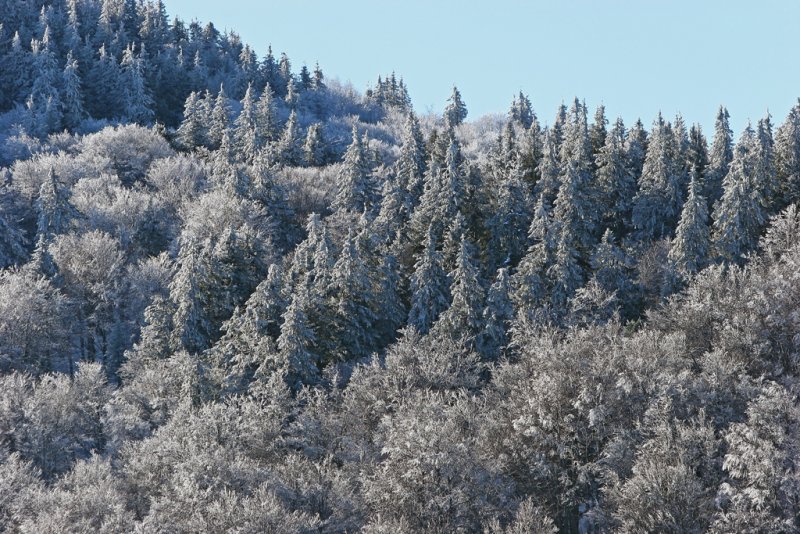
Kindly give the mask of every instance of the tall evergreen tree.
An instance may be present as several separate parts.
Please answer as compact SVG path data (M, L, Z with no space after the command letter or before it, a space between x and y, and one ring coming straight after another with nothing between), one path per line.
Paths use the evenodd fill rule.
M65 67L62 76L62 92L61 101L63 113L64 125L69 128L76 128L86 116L85 112L78 64L70 51L68 54Z
M681 210L683 198L683 185L682 170L685 165L676 161L676 154L680 154L670 127L659 114L653 126L642 171L638 185L639 189L634 201L632 216L632 222L637 231L639 239L644 241L657 239L671 235Z
M377 318L375 314L376 303L368 266L362 257L356 244L356 240L351 231L344 243L341 254L332 270L329 292L333 297L332 309L335 315L333 319L337 350L336 357L341 360L356 359L368 356L377 346L378 340L374 326Z
M256 106L254 98L252 84L248 84L244 95L241 101L242 109L234 122L234 145L241 159L247 162L252 162L261 146L257 135Z
M669 257L679 272L686 276L694 274L706 265L710 252L709 225L706 201L699 192L700 187L698 182L699 170L694 168L689 186L688 196L683 208L674 239L669 252Z
M703 180L703 185L701 192L708 202L709 209L713 208L722 195L723 191L723 180L728 173L728 169L733 157L733 133L729 125L729 114L726 108L720 106L715 123L715 131L709 155L709 162Z
M528 234L529 247L526 254L520 262L512 278L513 298L518 308L526 313L539 307L542 303L549 290L550 285L548 281L546 272L553 259L554 248L552 226L552 220L544 197L540 195L535 206L533 217Z
M428 232L424 248L418 256L410 282L411 302L408 319L409 326L413 326L420 334L426 334L450 303L449 280L447 275L441 266L441 255L436 249L436 240L432 227Z
M527 95L523 94L520 90L520 93L514 97L511 107L508 113L508 117L509 121L516 123L524 129L529 129L532 125L535 119L535 114L533 110L531 102Z
M231 111L227 96L223 85L221 85L211 110L208 137L209 147L213 149L219 148L222 142L223 136L230 128L230 123Z
M265 87L256 104L255 119L257 132L260 146L277 139L279 130L278 122L276 114L276 106L272 89L268 83Z
M479 270L473 251L474 245L464 236L461 240L455 268L448 276L452 282L450 289L452 300L449 307L440 315L432 331L437 335L444 335L461 342L471 349L476 349L479 336L483 328L484 290L480 279Z
M412 209L416 207L424 191L424 178L426 170L426 151L425 142L417 118L413 112L409 112L404 127L401 143L401 152L396 164L396 173L399 186L405 189L408 193L408 197L411 204L408 208Z
M511 284L508 269L499 268L494 282L489 288L486 299L486 305L483 311L482 318L484 325L479 340L479 351L484 358L490 360L495 360L500 356L500 351L509 344L509 329L514 316L514 308L510 297L511 291Z
M145 67L143 58L134 54L133 46L129 45L124 52L121 63L122 71L122 83L124 96L123 113L124 117L131 121L148 124L154 119L153 100L145 83Z
M454 86L451 95L448 99L448 105L445 107L444 114L445 125L449 128L454 128L463 123L467 116L467 108L463 101L460 93L456 86Z
M177 139L181 146L190 150L204 145L206 136L206 127L199 100L199 96L196 92L192 91L187 98L184 107L183 120L177 131Z
M631 229L631 212L633 200L636 194L636 179L629 164L625 146L625 129L622 120L618 118L606 137L606 141L596 158L597 165L596 184L598 195L601 223L602 227L611 228L616 234L621 236Z
M282 134L275 147L279 159L284 165L296 166L302 164L303 158L302 140L300 132L300 128L296 112L293 110L290 114L285 126Z
M283 315L283 320L280 333L277 342L278 352L278 364L276 370L282 373L288 385L296 389L305 384L314 384L318 379L321 360L320 355L314 352L314 347L316 343L316 334L309 324L306 312L309 297L305 289L299 288L294 294L290 303Z
M797 104L793 106L784 123L777 129L775 143L775 155L776 179L779 189L777 207L783 207L800 201L800 98Z
M734 150L734 155L723 183L724 192L714 211L714 229L713 234L716 252L724 261L741 262L745 254L755 249L765 218L763 212L763 193L757 181L758 163L758 141L752 127L748 124Z
M333 209L347 211L354 213L359 213L373 208L377 196L374 187L371 168L366 150L356 127L354 126L352 132L352 141L345 154L343 164L337 177L337 193L332 205Z

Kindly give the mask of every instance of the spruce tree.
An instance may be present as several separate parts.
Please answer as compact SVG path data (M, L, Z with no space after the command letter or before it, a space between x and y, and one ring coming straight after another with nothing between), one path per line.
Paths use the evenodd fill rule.
M326 164L326 148L322 133L323 129L321 123L316 123L309 126L303 146L304 160L306 165L311 166L320 166Z
M234 138L234 145L240 158L247 162L252 162L260 147L257 131L256 112L256 106L254 98L252 84L248 84L246 91L241 101L242 109L234 122L233 132Z
M307 291L301 287L296 290L288 307L282 317L282 324L277 342L278 352L276 371L280 372L289 386L296 390L305 384L313 384L317 382L319 377L321 361L320 355L314 352L314 347L316 343L316 334L309 324L306 314L306 310L309 305L309 297Z
M596 187L598 194L601 227L612 228L617 235L622 235L630 229L632 204L636 193L636 178L633 174L627 157L625 145L625 129L622 120L618 118L607 135L605 144L600 151L596 159L597 166Z
M643 241L654 240L670 236L677 222L683 200L683 170L686 162L677 161L681 153L676 143L676 139L672 130L659 114L653 126L641 175L638 182L639 191L634 199L632 222L637 232L637 237Z
M408 319L408 324L413 327L421 334L426 334L438 318L442 311L446 309L450 303L449 280L447 275L441 266L441 255L436 249L436 239L432 228L429 228L424 247L414 266L414 272L411 277L410 283L411 301Z
M64 125L69 128L76 128L86 116L84 107L80 76L77 61L73 58L71 50L68 54L65 67L62 76L62 91L61 102L63 114Z
M706 201L699 192L698 180L699 172L696 167L692 173L687 196L669 253L669 257L679 272L685 276L693 275L705 266L709 256L710 244L707 205Z
M553 226L548 207L543 196L539 196L533 214L533 218L528 233L529 246L526 254L520 262L512 278L513 297L517 307L527 313L539 307L542 303L549 290L550 285L548 281L546 272L553 259L554 248L552 226Z
M333 297L331 308L335 315L333 320L336 343L336 357L341 360L356 359L368 356L377 346L378 340L374 326L377 318L375 314L376 300L370 277L369 269L356 244L356 240L351 231L346 238L341 254L333 267L329 288L329 292Z
M755 249L765 218L763 212L763 192L756 181L758 169L758 141L752 127L748 124L734 150L734 155L723 183L724 192L714 211L713 238L717 255L725 261L740 263L745 255Z
M524 129L529 129L532 125L535 119L535 114L532 107L530 99L520 91L518 95L514 97L511 107L508 113L508 117L509 121L514 122Z
M509 329L514 316L514 308L510 297L511 289L511 282L507 268L499 268L494 282L489 289L486 298L486 306L483 311L482 318L484 325L479 340L478 348L481 355L488 360L495 360L499 357L500 353L509 343Z
M276 106L272 89L268 83L265 87L256 105L255 118L256 128L259 146L263 146L269 142L275 141L278 137L279 128L278 121L276 114Z
M372 171L366 150L355 126L352 131L352 141L345 154L343 164L337 176L337 193L332 205L333 209L355 213L359 213L373 208L376 197L372 176Z
M300 129L296 112L293 110L290 114L282 134L275 147L279 159L284 165L295 166L302 164L303 158L303 153Z
M703 177L703 186L700 193L707 199L709 209L713 208L722 195L723 191L722 181L728 173L729 166L733 158L733 133L729 125L729 114L726 108L720 106L716 119L714 135L709 155L709 162Z
M468 113L466 106L463 101L460 93L456 86L454 86L451 95L448 99L448 104L445 108L444 113L444 118L445 124L448 129L458 127L466 118Z
M122 71L121 81L123 89L124 100L123 107L123 116L130 121L146 124L151 123L154 117L153 106L153 100L145 83L145 68L142 57L134 54L133 46L129 45L124 52L121 63Z
M191 150L203 146L206 135L206 128L200 107L199 97L197 93L192 91L187 98L184 107L183 120L177 131L177 139L180 145L186 149Z
M209 148L216 149L220 147L224 133L231 127L230 121L231 111L227 96L223 85L221 85L211 110L210 121L208 135Z
M426 170L426 151L425 142L417 118L413 112L409 112L403 130L400 155L396 164L396 173L399 186L404 188L408 193L410 204L409 208L412 209L416 207L420 200L424 191L424 178Z
M474 245L464 236L461 241L455 267L448 276L452 282L450 289L452 300L449 307L440 315L433 329L434 334L447 336L464 344L471 349L477 348L478 338L483 328L484 290L480 279L479 270L474 254Z
M800 98L797 104L793 106L784 123L777 129L775 143L775 156L776 180L778 187L778 196L776 208L781 208L800 201Z

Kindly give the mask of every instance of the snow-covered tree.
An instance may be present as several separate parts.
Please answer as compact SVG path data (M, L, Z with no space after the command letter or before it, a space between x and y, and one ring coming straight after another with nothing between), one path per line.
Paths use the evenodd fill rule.
M733 148L734 142L733 133L729 125L730 116L726 108L720 106L715 123L715 129L712 143L709 154L709 162L703 177L703 186L700 192L708 202L709 209L713 208L723 193L723 181L728 172L729 166L733 158Z
M439 316L450 304L449 281L448 276L441 266L441 255L436 249L436 240L432 227L428 232L424 248L418 256L410 282L411 302L408 320L408 324L416 329L420 334L426 334L439 317Z
M332 207L338 210L348 211L354 213L359 213L373 208L376 197L372 175L372 171L368 156L357 129L354 125L352 135L352 141L345 155L342 167L337 177L337 192Z
M468 113L467 108L463 101L459 90L454 85L451 95L448 99L448 104L445 108L444 113L444 117L445 123L448 128L454 128L460 125L466 118Z
M755 249L760 235L761 228L765 221L763 210L763 185L757 182L758 162L758 141L752 127L748 125L743 132L734 150L734 155L723 183L724 192L713 213L713 238L717 255L727 262L741 262L745 254Z
M687 196L670 250L669 255L670 260L675 263L679 272L685 275L692 275L705 266L709 258L710 249L709 228L707 205L706 201L699 192L698 171L694 168Z

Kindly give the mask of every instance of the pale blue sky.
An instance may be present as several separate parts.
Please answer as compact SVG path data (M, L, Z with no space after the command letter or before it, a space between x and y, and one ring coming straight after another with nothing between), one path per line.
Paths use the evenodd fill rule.
M170 16L214 22L219 29L233 29L262 56L271 42L276 55L285 50L296 69L319 62L326 75L349 81L361 92L380 75L394 71L405 79L417 112L441 111L454 83L459 87L473 119L485 113L506 111L514 94L520 90L528 94L541 121L551 123L558 105L576 95L586 100L591 112L598 103L604 103L610 118L620 114L628 124L640 116L648 128L659 109L670 118L679 110L688 123L699 122L710 137L716 110L721 103L728 107L736 136L749 118L755 121L769 109L778 125L800 95L800 3L793 0L662 0L566 0L554 1L493 0L489 2L446 0L339 0L166 0Z

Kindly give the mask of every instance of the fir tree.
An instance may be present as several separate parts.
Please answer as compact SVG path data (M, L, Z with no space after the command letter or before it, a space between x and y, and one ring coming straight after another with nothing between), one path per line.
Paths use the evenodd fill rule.
M347 211L353 213L360 213L373 207L376 197L372 180L372 172L364 145L355 125L352 132L352 141L345 154L343 164L337 177L337 193L332 205L333 209Z
M729 125L729 112L721 105L716 118L714 136L709 155L709 163L703 178L703 186L700 193L706 198L710 210L722 196L723 189L722 184L727 172L733 157L733 133Z
M399 186L406 189L411 204L408 208L412 209L416 207L424 191L424 178L426 170L426 151L425 142L417 119L413 112L409 112L405 124L401 144L400 156L396 164L396 173Z
M450 303L449 284L448 276L441 266L441 255L436 249L436 239L432 229L429 229L424 248L418 256L410 282L411 302L408 319L409 326L413 326L420 334L426 334L438 318L442 311L446 309Z
M209 148L216 149L220 147L224 133L231 127L230 121L231 111L227 96L225 92L224 86L221 85L211 110L208 137Z
M764 220L763 207L763 192L756 181L758 169L758 141L752 128L748 124L734 150L734 155L723 183L724 192L714 211L714 220L713 235L716 252L723 260L731 262L741 262L745 254L755 249Z
M534 210L533 217L528 234L529 247L526 254L520 262L512 278L513 297L518 308L527 312L539 307L542 303L549 290L550 285L547 278L546 270L552 262L554 249L552 226L553 226L548 207L543 196L539 196Z
M326 164L326 148L322 133L323 131L322 124L316 123L309 126L303 146L304 160L306 165L311 166L320 166Z
M303 160L303 152L299 126L296 112L293 110L290 115L283 132L275 147L277 153L280 161L285 165L294 166L300 165Z
M122 82L124 93L123 116L131 121L149 125L155 116L152 110L153 100L145 84L145 67L141 56L135 56L132 45L126 49L121 62L122 72Z
M445 108L444 115L445 124L447 128L454 128L462 124L468 114L466 106L462 100L461 95L456 86L454 86L451 95L448 99L448 104Z
M201 112L198 94L192 91L187 98L184 108L183 120L177 131L177 139L181 146L190 150L203 146L206 135L206 129L204 119L201 114Z
M484 291L479 275L479 269L474 256L473 244L464 236L461 240L455 267L448 276L452 282L450 289L452 300L447 310L441 313L433 329L434 334L447 336L454 340L461 342L471 349L475 349L478 342L478 338L483 328L482 314L484 307Z
M705 266L710 253L710 246L707 205L705 200L699 192L698 176L699 172L695 167L689 185L688 196L683 208L674 239L669 252L669 257L679 272L686 276L694 274Z
M333 267L329 291L334 300L331 307L335 314L333 321L337 348L336 355L340 360L367 357L376 347L378 341L374 327L376 319L375 311L376 305L368 267L361 255L351 231L346 239L340 256Z
M256 106L253 94L252 84L248 84L247 88L241 102L242 106L242 110L234 121L234 143L238 153L245 162L252 162L257 152L260 148L260 145L257 133L256 112Z
M486 306L483 311L483 321L484 327L479 339L479 351L484 358L490 360L497 360L502 350L509 344L509 328L514 316L514 309L510 298L511 286L508 269L500 267L494 282L489 289L486 299Z
M289 386L298 389L304 384L313 384L318 380L319 374L320 356L312 351L316 341L316 334L309 325L305 310L308 305L308 294L303 288L299 288L294 294L288 307L282 316L283 320L280 333L277 342L278 352L278 363L276 371L281 372Z
M77 61L73 57L71 52L69 52L67 58L65 67L62 76L62 88L63 86L61 101L63 113L64 125L69 128L76 128L85 117L86 113L84 108L81 84Z
M520 91L518 95L514 97L511 107L508 113L509 121L514 122L526 130L531 127L535 119L535 114L532 107L530 99Z
M777 130L775 142L775 156L776 180L778 187L778 196L776 208L781 208L800 201L800 99L791 109L785 121Z
M677 221L683 201L683 182L682 173L686 163L675 160L681 156L675 141L675 137L671 129L659 114L653 126L642 172L638 184L639 190L634 200L632 215L632 222L637 231L638 238L644 241L657 239L671 235Z
M267 84L262 92L256 105L255 115L255 119L258 142L259 146L263 146L267 143L277 139L279 129L273 92L269 84Z
M616 234L622 235L630 229L632 203L636 193L636 179L631 170L625 147L625 128L621 119L617 119L607 136L606 141L596 158L598 168L596 181L601 213L601 226L613 229Z

